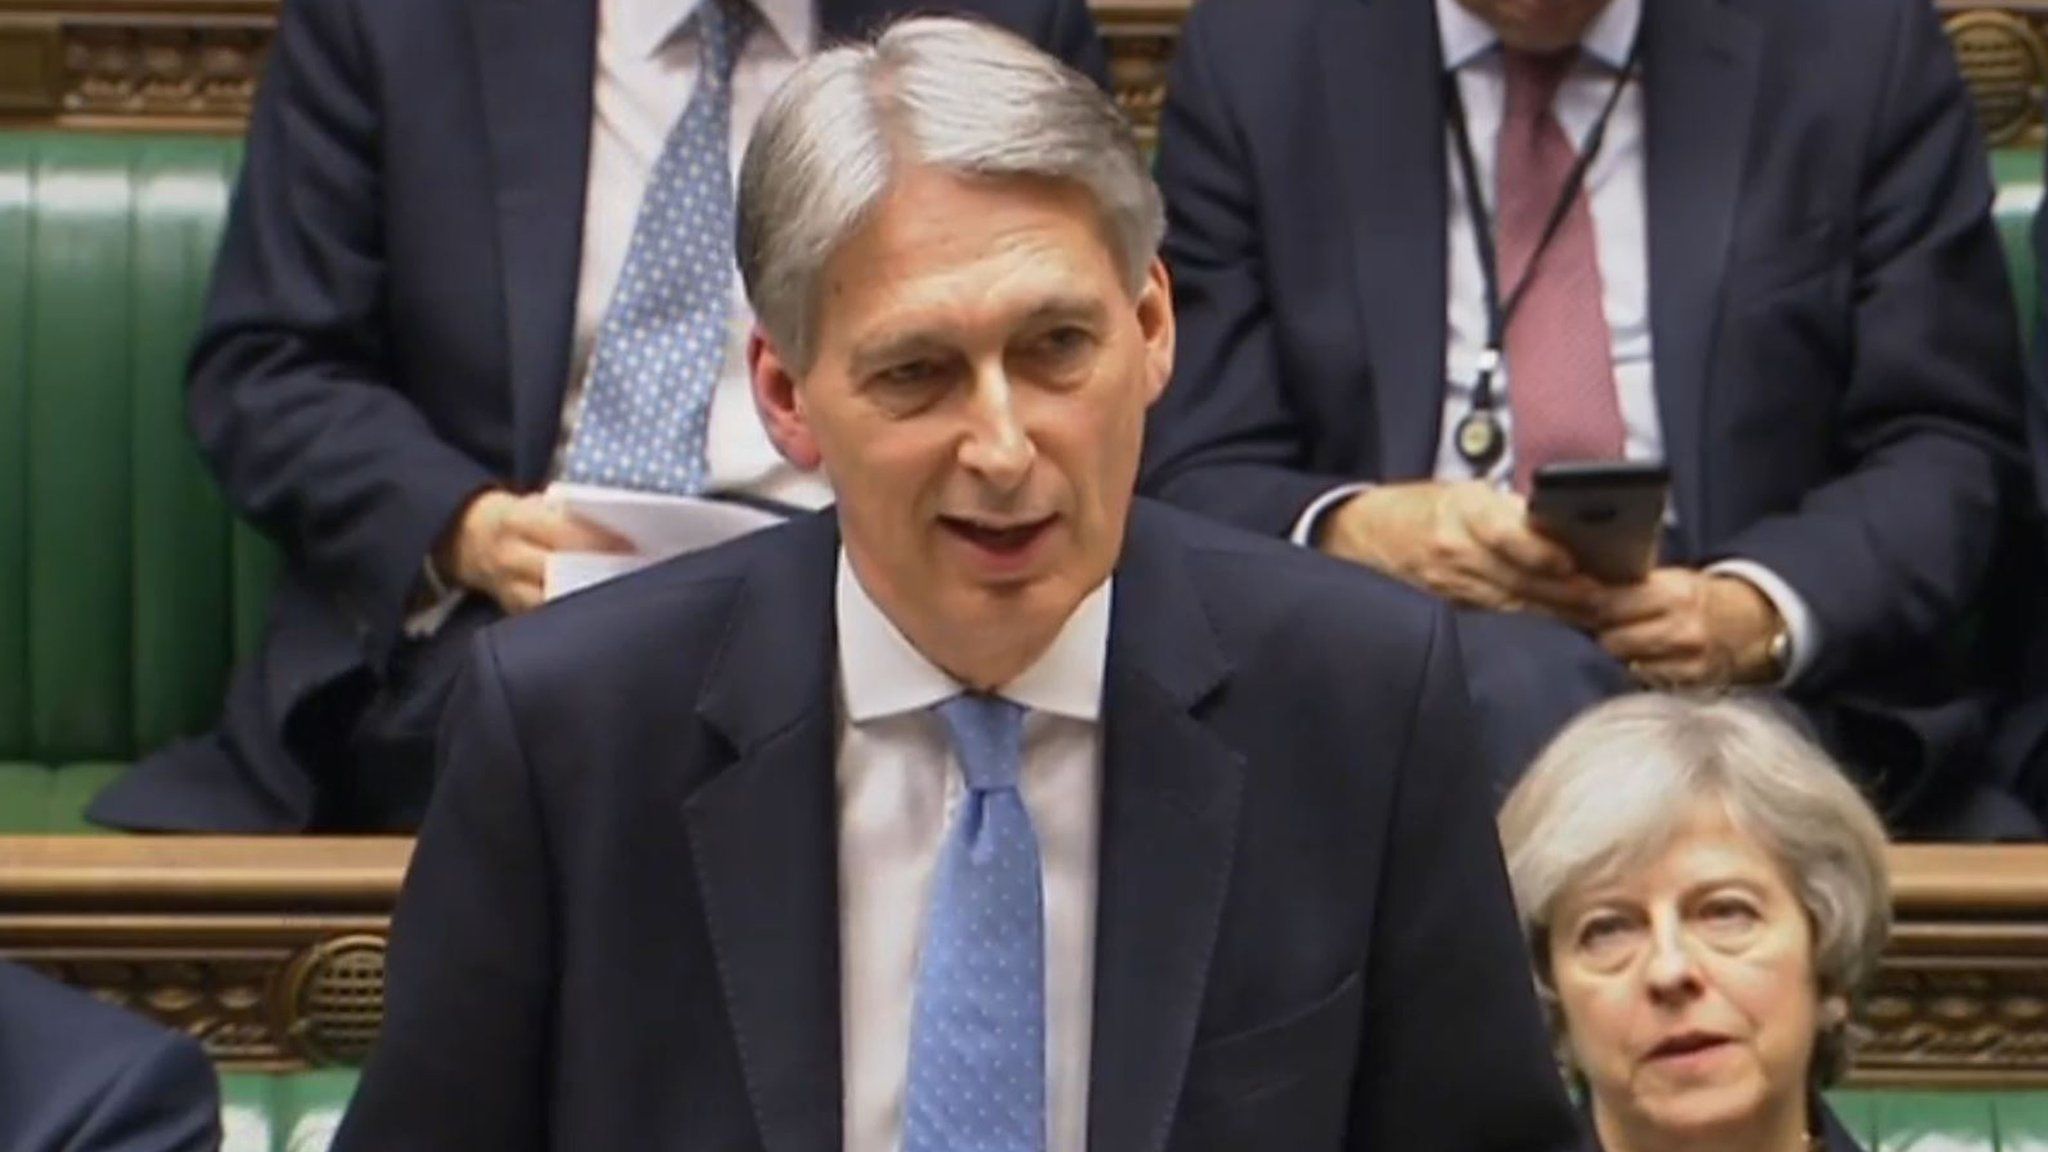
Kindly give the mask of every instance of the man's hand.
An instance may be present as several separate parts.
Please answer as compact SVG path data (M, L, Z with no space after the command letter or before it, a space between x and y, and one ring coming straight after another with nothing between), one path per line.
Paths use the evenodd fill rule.
M1596 582L1579 572L1568 551L1529 528L1523 499L1475 481L1458 483L1428 482L1376 486L1351 498L1324 516L1316 545L1327 554L1361 563L1462 606L1503 611L1536 610L1590 629L1601 590Z
M555 551L630 553L634 546L618 534L569 514L559 503L543 494L517 495L501 490L486 490L470 500L432 558L438 571L458 585L492 598L508 614L518 614L538 606L543 600L546 559Z
M1635 678L1648 686L1668 688L1721 687L1767 683L1780 674L1770 655L1770 642L1783 625L1772 602L1757 587L1738 577L1669 567L1655 570L1641 584L1609 587L1599 610L1596 637L1607 652L1627 665Z

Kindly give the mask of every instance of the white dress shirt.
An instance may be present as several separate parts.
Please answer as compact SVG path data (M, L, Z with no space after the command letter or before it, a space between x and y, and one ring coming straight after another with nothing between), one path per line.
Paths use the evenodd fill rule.
M1655 384L1651 322L1643 90L1639 75L1623 89L1584 184L1593 227L1627 460L1662 461L1665 455ZM1447 124L1448 204L1445 390L1434 476L1447 482L1475 479L1475 472L1455 450L1456 425L1470 411L1478 364L1489 336L1484 276L1455 137ZM1496 153L1507 101L1505 69L1494 29L1456 0L1435 0L1442 59L1456 75L1487 212L1497 220ZM1575 147L1585 141L1605 106L1641 26L1643 0L1611 0L1581 39L1582 56L1560 85L1553 113ZM1759 563L1733 558L1708 570L1743 577L1771 600L1791 635L1791 660L1782 683L1789 683L1812 662L1820 638L1811 611L1792 587ZM1514 454L1510 403L1511 375L1504 359L1493 379L1495 411L1508 435L1508 452L1482 478L1503 489L1512 483ZM1368 485L1349 485L1321 496L1296 523L1295 539L1306 543L1323 513ZM1500 285L1504 298L1514 285Z
M560 447L565 449L576 421L598 329L622 270L643 195L669 135L695 91L699 68L699 37L685 25L702 0L598 0L595 86L582 254L577 290L571 377L565 400ZM714 491L738 492L799 507L816 508L830 502L830 490L820 474L798 472L780 458L761 427L753 405L743 350L753 322L735 262L731 293L733 301L725 368L713 396L708 433L709 488ZM745 42L734 71L730 160L736 177L747 143L770 97L812 50L816 36L813 0L752 0L762 20Z
M931 707L964 689L919 653L871 600L842 552L836 585L840 710L837 762L845 1152L899 1152L916 979L932 884L944 838L966 789L945 729ZM1112 589L1107 581L1082 602L1045 655L999 693L1027 709L1021 791L1037 835L1044 872L1047 1152L1084 1152L1088 1108L1101 780L1100 712Z

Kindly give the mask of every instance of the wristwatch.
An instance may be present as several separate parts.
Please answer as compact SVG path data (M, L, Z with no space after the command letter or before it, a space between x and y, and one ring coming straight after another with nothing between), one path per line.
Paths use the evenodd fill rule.
M1767 641L1765 652L1767 668L1767 681L1774 684L1783 680L1791 668L1792 644L1790 629L1781 618L1776 629Z

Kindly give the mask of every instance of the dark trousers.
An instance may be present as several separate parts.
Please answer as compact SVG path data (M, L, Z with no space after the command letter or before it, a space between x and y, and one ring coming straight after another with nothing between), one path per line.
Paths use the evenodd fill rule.
M221 724L213 731L147 755L95 799L87 815L97 823L124 830L220 833L360 832L401 833L417 830L432 790L435 740L444 708L476 630L500 616L494 606L474 596L461 604L434 635L403 643L380 676L364 670L298 698L289 716L274 715L265 683L270 671L259 656L238 667L228 689ZM292 781L296 795L284 796L267 781Z

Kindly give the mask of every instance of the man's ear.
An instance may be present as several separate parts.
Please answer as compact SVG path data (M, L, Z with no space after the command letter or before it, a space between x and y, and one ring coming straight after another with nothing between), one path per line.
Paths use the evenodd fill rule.
M1146 348L1146 390L1145 402L1148 407L1159 399L1170 380L1174 364L1177 333L1170 274L1162 258L1155 256L1137 302L1137 317Z
M816 471L822 460L816 439L809 426L794 367L785 360L766 332L757 323L749 339L747 353L753 396L758 415L771 442L791 465L803 472Z

